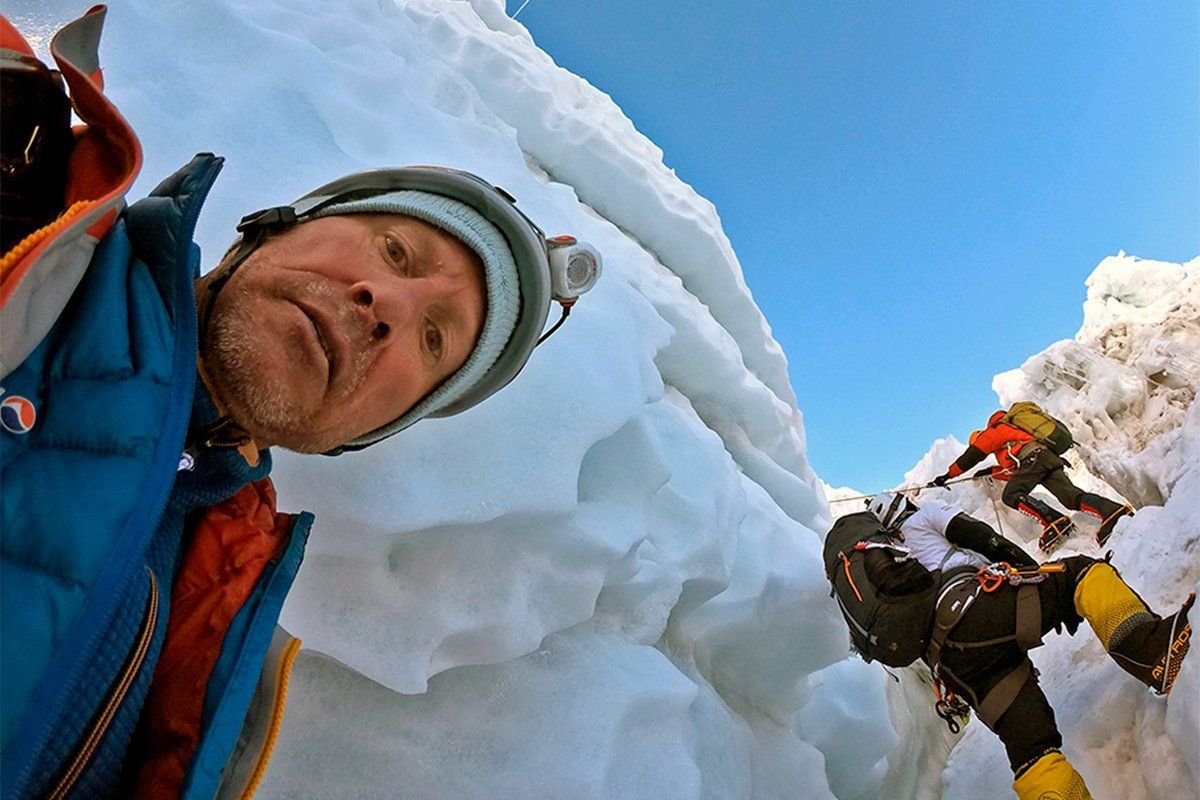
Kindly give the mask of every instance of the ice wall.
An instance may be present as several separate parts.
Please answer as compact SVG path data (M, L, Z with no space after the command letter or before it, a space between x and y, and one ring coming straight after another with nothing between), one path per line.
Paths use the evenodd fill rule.
M1200 385L1200 258L1183 265L1139 259L1120 253L1101 262L1089 279L1084 322L1075 339L1059 342L1015 370L995 377L994 386L1003 403L1021 397L1065 409L1076 441L1075 452L1091 472L1137 504L1162 504L1182 475L1186 460L1168 457L1186 431L1183 421Z
M555 66L496 0L214 0L207 2L113 0L103 52L109 91L140 133L148 158L135 197L201 149L229 158L197 231L210 267L227 245L242 213L292 198L338 174L373 166L440 162L473 171L506 188L551 235L568 231L597 245L606 259L605 277L511 387L466 415L422 424L381 446L335 459L276 456L281 508L314 510L319 520L283 622L303 640L278 749L259 796L269 798L822 798L875 796L893 739L873 673L846 659L847 635L827 595L818 552L829 512L806 457L802 419L786 377L786 362L752 298L714 208L664 166L662 155L602 92ZM85 9L78 2L11 2L5 11L36 38Z
M1105 548L1114 550L1113 563L1156 612L1172 613L1190 592L1200 590L1200 404L1196 400L1200 377L1200 260L1177 264L1137 259L1123 253L1103 260L1088 280L1083 325L1074 339L1056 343L1015 369L994 378L1000 406L1027 398L1040 404L1069 426L1078 444L1068 457L1076 463L1069 473L1078 486L1132 502L1137 515L1120 523ZM1150 800L1200 796L1200 658L1191 653L1169 698L1156 697L1114 665L1085 625L1075 637L1051 634L1031 655L1064 737L1064 752L1081 772L1095 796ZM911 672L900 686L885 678L895 725L907 733L890 756L882 797L960 800L1011 797L1011 774L999 739L974 720L957 744L928 710L929 693L913 690L921 676ZM993 525L1036 555L1037 523L998 503L1002 486L989 480L922 492L921 497L952 502ZM937 442L905 478L904 485L923 483L942 473L964 446L950 436ZM1055 555L1104 555L1094 540L1095 520L1077 512L1073 515L1078 531ZM912 781L912 763L926 764L922 778ZM938 764L949 755L944 774ZM1039 489L1046 502L1058 503Z

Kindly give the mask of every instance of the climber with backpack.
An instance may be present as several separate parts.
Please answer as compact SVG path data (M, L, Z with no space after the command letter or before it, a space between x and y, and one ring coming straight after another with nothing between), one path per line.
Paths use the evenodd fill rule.
M827 572L850 628L855 649L865 657L895 667L906 666L923 655L938 575L963 567L979 568L994 562L1006 562L1026 568L1037 568L1037 562L1012 542L997 534L990 526L949 505L927 504L919 508L900 493L883 493L869 500L868 510L838 519L826 538L824 552ZM842 602L843 584L855 601L850 604Z
M1097 543L1104 546L1121 517L1134 514L1131 507L1094 493L1084 492L1072 483L1064 471L1070 465L1062 456L1073 444L1073 438L1065 425L1032 402L1017 402L1008 411L998 410L992 414L985 429L971 433L968 446L946 472L933 480L932 485L939 486L971 469L990 454L998 463L975 474L1007 482L1002 494L1002 502L1036 519L1043 529L1039 542L1042 551L1051 552L1073 529L1073 525L1067 516L1031 494L1035 486L1042 485L1069 509L1082 511L1098 519L1101 523L1096 535Z
M1050 797L1091 798L1084 780L1061 753L1062 738L1027 653L1050 631L1065 628L1072 636L1085 618L1116 664L1161 695L1170 692L1190 644L1191 628L1187 616L1195 597L1189 596L1179 611L1165 618L1154 614L1108 562L1080 555L1041 565L983 523L946 504L918 506L899 493L886 492L868 500L868 510L837 519L826 537L823 556L832 591L849 629L853 647L867 660L902 668L921 658L932 670L939 714L956 733L959 718L968 706L1004 743L1014 777L1013 787L1020 800Z

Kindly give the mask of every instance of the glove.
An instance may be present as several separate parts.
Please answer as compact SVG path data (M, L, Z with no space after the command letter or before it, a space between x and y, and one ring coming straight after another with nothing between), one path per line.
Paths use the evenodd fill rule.
M947 474L942 474L933 479L931 483L932 486L940 487L944 487L947 482L951 477Z
M991 466L980 469L972 475L972 479L976 479L984 477L991 477L995 468L996 467Z

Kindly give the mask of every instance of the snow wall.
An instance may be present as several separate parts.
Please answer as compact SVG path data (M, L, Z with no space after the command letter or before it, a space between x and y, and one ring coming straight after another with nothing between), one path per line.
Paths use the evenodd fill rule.
M372 166L433 163L473 170L509 190L549 233L571 232L598 245L607 260L605 277L511 387L464 416L424 423L385 444L334 460L276 454L282 508L314 510L319 520L283 622L304 640L276 753L259 798L892 798L939 797L962 797L1011 797L1002 749L976 722L957 743L933 715L924 676L910 669L891 677L846 655L847 638L820 571L820 537L830 521L822 487L806 460L803 427L780 350L748 292L715 210L663 165L662 155L602 92L555 66L496 0L209 0L113 0L102 52L109 92L142 136L147 161L134 198L203 149L229 158L197 229L209 267L223 251L241 214L294 197L335 175ZM1196 580L1200 447L1197 443L1196 267L1117 259L1104 262L1092 278L1084 330L996 382L1003 400L1029 395L1072 423L1085 455L1075 477L1094 489L1105 479L1131 500L1155 504L1121 526L1112 542L1127 577L1162 611ZM1194 795L1200 760L1185 737L1197 729L1198 665L1189 662L1169 703L1145 696L1085 636L1054 638L1035 655L1068 740L1067 749L1090 781L1132 800ZM47 35L87 5L61 0L8 0L4 10L43 51ZM907 478L927 481L958 453L958 441L942 440ZM984 489L971 486L953 494L967 510L994 521ZM1005 510L1005 532L1027 541L1037 532Z

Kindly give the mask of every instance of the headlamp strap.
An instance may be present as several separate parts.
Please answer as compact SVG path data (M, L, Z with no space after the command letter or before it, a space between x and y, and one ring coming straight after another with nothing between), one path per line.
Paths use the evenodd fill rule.
M200 322L199 331L199 351L202 357L207 353L207 332L218 294L234 273L260 244L268 231L284 229L298 223L298 217L293 206L280 206L261 210L243 217L237 226L237 230L241 235L241 239L237 244L225 271L210 282L207 288L208 296Z
M257 211L243 217L237 226L237 231L245 235L247 231L288 227L298 222L298 217L293 206L278 206Z

